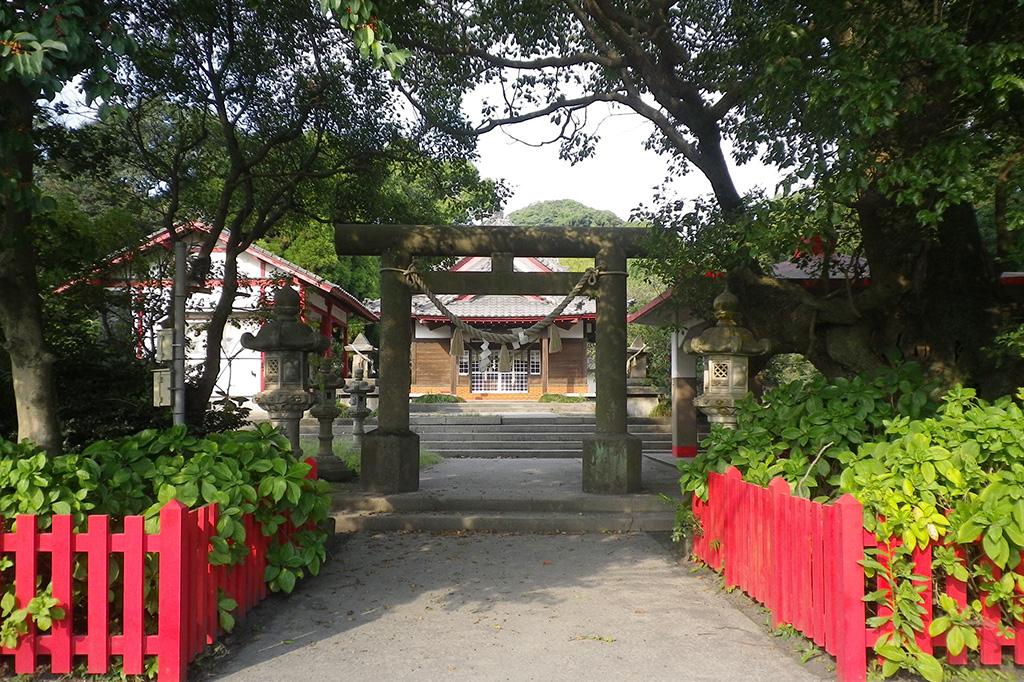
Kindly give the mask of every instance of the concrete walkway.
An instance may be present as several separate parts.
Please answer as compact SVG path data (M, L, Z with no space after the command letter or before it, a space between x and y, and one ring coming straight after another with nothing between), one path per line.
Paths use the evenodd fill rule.
M305 581L290 598L274 597L261 605L229 646L231 652L210 670L212 678L236 682L346 680L722 680L793 681L821 679L778 648L764 628L733 607L712 581L695 574L652 535L638 533L601 535L496 535L358 534L339 547L318 578Z

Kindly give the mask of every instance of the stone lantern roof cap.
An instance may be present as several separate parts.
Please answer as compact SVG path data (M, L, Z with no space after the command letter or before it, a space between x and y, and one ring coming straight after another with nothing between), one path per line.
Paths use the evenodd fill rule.
M739 309L739 299L727 288L713 302L714 315L717 320L717 325L709 328L698 336L686 341L684 351L701 354L727 354L751 356L763 355L769 352L771 344L769 339L756 339L750 330L738 325Z
M247 332L240 339L242 347L263 352L296 351L323 353L329 345L329 339L317 333L308 325L299 320L300 298L298 293L290 287L282 287L274 291L274 319L264 325L255 336Z
M369 342L363 333L359 333L355 339L349 344L344 347L345 351L364 353L376 352L377 349Z

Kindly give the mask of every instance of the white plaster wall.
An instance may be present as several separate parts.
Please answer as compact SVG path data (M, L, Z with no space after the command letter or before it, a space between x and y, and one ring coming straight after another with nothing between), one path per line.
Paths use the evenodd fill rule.
M581 339L584 337L583 330L583 324L581 322L575 324L567 330L559 327L559 333L562 339Z
M250 321L236 318L225 326L224 335L221 345L221 366L215 390L215 398L221 393L236 397L250 397L260 391L261 363L261 353L243 348L240 342L241 335L247 331L255 334L258 330L258 325ZM205 325L208 319L206 315L189 315L187 334L190 341L187 362L190 368L197 368L205 361L206 341Z
M451 338L452 330L449 325L443 325L433 329L418 321L414 326L415 338L420 339L430 339Z

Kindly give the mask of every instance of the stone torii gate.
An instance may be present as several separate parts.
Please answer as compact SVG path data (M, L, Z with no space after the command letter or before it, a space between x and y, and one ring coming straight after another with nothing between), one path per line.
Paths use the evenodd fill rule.
M641 484L641 440L627 433L626 390L626 258L646 256L646 234L643 230L623 228L539 227L502 226L370 225L338 224L335 229L335 244L338 255L380 255L381 333L379 360L378 428L363 436L360 477L364 491L389 494L416 491L419 486L419 436L410 430L409 412L411 325L411 298L415 290L405 274L415 256L491 256L492 272L417 272L425 287L438 294L563 295L571 291L585 273L514 273L512 256L596 258L597 284L586 292L596 294L596 435L583 437L583 491L593 493L616 494L636 492Z

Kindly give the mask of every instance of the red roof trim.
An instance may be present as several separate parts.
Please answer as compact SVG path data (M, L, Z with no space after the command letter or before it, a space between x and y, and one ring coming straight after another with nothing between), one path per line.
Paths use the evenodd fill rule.
M465 323L509 324L534 323L540 321L545 316L536 316L532 317L460 317ZM570 316L562 316L555 318L555 321L570 321L574 322L585 319L596 319L596 314L578 314ZM413 319L420 322L448 322L447 317L436 315L427 315L425 316L413 315Z
M1000 283L1005 286L1024 286L1024 272L1003 272L1000 278Z
M341 287L310 272L254 244L245 249L257 258L271 264L292 276L338 299L346 309L372 322L379 322L379 316L371 311L361 302ZM124 251L110 260L109 265L117 264L138 254L149 250L158 245L165 245L170 239L170 234L165 230L161 230L138 246ZM199 231L210 232L209 228L201 223L193 222L178 228L182 233ZM54 290L58 293L83 280L72 280ZM218 241L225 242L227 238L222 232L218 237ZM102 268L96 268L92 274L98 273Z

